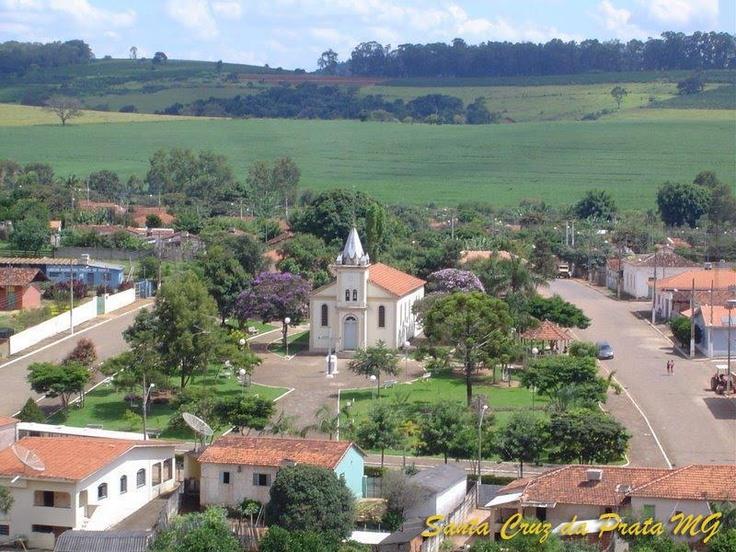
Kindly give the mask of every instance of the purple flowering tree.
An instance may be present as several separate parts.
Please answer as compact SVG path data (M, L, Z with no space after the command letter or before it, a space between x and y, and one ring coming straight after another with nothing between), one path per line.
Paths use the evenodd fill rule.
M286 272L262 272L253 280L248 288L239 295L234 308L234 314L241 322L251 319L259 319L265 323L280 319L282 325L284 348L286 344L288 326L285 322L286 317L290 318L290 324L298 324L307 317L309 296L311 289L310 283L298 275Z
M480 291L485 292L484 286L475 274L470 271L449 268L437 271L430 274L427 279L428 282L427 287L428 291L443 293Z

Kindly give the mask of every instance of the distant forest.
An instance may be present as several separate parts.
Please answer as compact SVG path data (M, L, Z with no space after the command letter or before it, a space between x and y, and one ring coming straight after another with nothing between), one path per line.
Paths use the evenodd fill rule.
M28 70L36 67L41 68L47 68L86 63L95 58L88 44L81 40L71 40L66 42L36 43L30 43L11 41L0 43L0 75L6 74L21 74Z
M377 42L364 42L355 47L347 63L338 64L333 51L325 52L319 62L323 73L343 72L358 76L387 77L464 77L531 76L596 72L617 72L622 71L723 69L736 67L736 36L722 32L696 32L691 35L674 32L665 32L658 38L651 38L646 41L632 40L625 43L616 40L601 42L594 38L579 42L554 39L544 44L500 42L485 42L471 46L461 39L454 39L452 43L402 44L392 49L390 45L384 46Z

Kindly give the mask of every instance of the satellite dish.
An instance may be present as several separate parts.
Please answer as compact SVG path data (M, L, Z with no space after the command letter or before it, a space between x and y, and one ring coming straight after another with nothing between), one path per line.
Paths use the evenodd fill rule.
M21 463L35 471L45 471L45 465L39 456L34 452L18 444L12 444L11 448L16 457L19 459Z
M213 429L202 419L190 413L185 412L182 413L182 417L187 425L197 433L205 437L211 437L214 433Z

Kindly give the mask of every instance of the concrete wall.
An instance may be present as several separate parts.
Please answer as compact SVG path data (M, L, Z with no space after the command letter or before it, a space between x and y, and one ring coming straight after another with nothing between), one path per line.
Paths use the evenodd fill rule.
M691 515L695 516L702 515L705 517L710 514L709 506L707 501L684 500L671 500L655 498L648 498L632 497L631 502L631 510L636 513L643 511L645 505L649 505L654 506L654 518L665 524L666 532L671 535L671 531L675 525L669 523L670 518L677 512L681 512L686 515ZM700 534L691 540L702 540L704 535ZM679 540L688 542L688 539L678 536Z
M9 354L15 354L59 333L68 331L70 326L69 312L68 311L9 337ZM131 288L116 294L106 295L104 299L104 313L108 313L133 303L135 299L135 290ZM94 318L98 315L96 297L73 309L73 322L75 327Z
M452 512L462 503L466 496L467 488L467 481L464 479L459 481L450 487L440 492L434 493L428 491L419 502L405 512L406 519L419 518L425 518L434 514L448 515Z
M275 479L279 468L269 467L242 466L231 464L216 464L206 463L201 465L200 494L200 505L235 505L245 498L255 499L265 504L270 500L270 486L253 486L253 473L271 474L271 484ZM223 472L230 472L230 484L223 483Z

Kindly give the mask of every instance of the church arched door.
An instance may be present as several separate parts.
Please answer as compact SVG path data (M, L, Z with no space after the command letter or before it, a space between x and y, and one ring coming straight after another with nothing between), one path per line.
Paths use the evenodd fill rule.
M355 350L358 346L358 323L356 318L352 316L348 316L344 319L343 328L343 350Z

